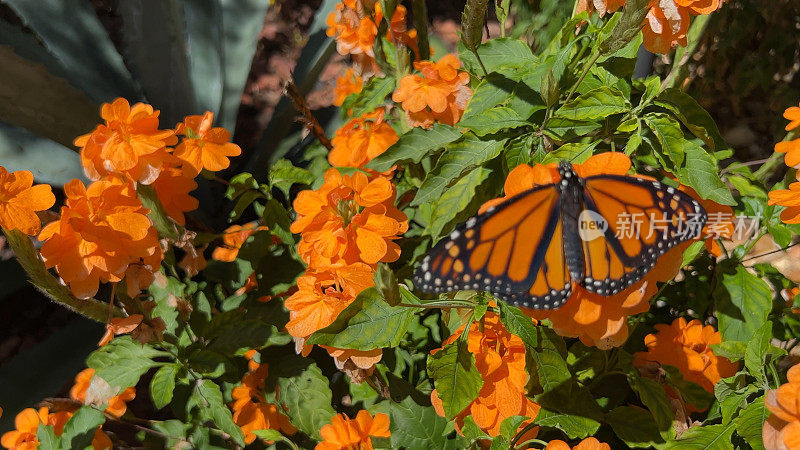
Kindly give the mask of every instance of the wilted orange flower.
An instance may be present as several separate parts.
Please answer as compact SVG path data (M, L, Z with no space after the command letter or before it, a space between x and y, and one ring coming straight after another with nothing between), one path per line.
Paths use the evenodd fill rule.
M360 410L355 419L350 419L343 414L337 414L331 419L331 423L323 426L320 430L321 442L316 445L315 450L373 450L371 437L377 437L386 438L390 437L389 422L389 417L382 413L376 413L374 418L365 410Z
M81 161L87 176L94 181L104 176L113 173L123 174L131 180L149 184L156 179L168 154L167 146L177 144L177 138L173 130L159 130L159 111L144 103L136 103L132 108L126 99L118 98L112 103L102 104L101 115L106 123L97 126L91 133L76 138L73 144L81 148Z
M41 253L47 267L55 267L60 277L68 284L74 295L80 298L88 298L96 293L100 282L117 282L123 279L131 266L147 270L150 274L159 268L163 256L157 233L147 216L148 210L142 206L132 183L116 178L107 177L86 187L77 179L65 185L66 203L61 209L61 218L47 225L38 236L44 242ZM141 273L137 273L137 278L132 285L142 286Z
M578 0L578 4L575 12L578 13L585 11L591 13L596 10L601 18L607 13L613 13L626 4L626 0Z
M168 216L180 225L185 225L185 217L184 213L196 210L199 205L198 200L190 195L198 186L192 177L186 174L182 168L171 166L167 166L163 168L158 177L152 184L158 198Z
M176 126L176 133L185 136L174 151L174 155L186 163L183 168L190 176L194 176L204 169L214 172L228 168L230 163L229 157L241 155L241 150L239 146L230 142L231 135L229 131L221 127L212 127L214 116L213 112L208 111L203 115L194 115L185 117L184 121Z
M672 47L677 45L686 46L687 42L687 34L690 23L690 19L689 10L685 8L679 8L671 2L666 1L652 7L645 18L644 26L642 30L645 49L655 53L667 53ZM668 9L662 9L659 5L667 5Z
M769 205L779 205L785 207L780 216L781 220L788 224L793 224L800 223L800 182L793 182L787 187L790 189L774 190L769 192Z
M35 211L48 210L55 202L55 198L49 185L43 184L33 186L33 174L28 171L18 171L9 173L4 167L0 166L0 227L9 230L16 229L28 235L37 235L41 228L41 222Z
M345 265L360 261L372 265L378 262L394 262L400 257L400 247L394 241L409 228L406 215L394 206L396 190L388 179L379 175L368 178L363 172L357 172L352 175L342 175L332 167L324 175L325 182L319 189L300 192L294 202L294 208L298 216L290 228L293 233L302 233L302 238L297 250L305 262L315 269L321 269L335 265Z
M352 68L347 68L344 74L336 79L334 90L335 97L332 103L336 106L341 106L346 98L350 95L361 92L363 88L363 78L355 73Z
M0 445L8 449L19 450L36 450L39 446L37 434L39 425L53 426L55 436L61 436L65 425L74 413L67 411L51 413L47 407L42 407L37 410L30 408L25 409L18 414L15 419L15 430L4 433L0 439ZM92 447L96 450L112 449L112 442L99 426L92 441Z
M421 72L421 76L413 74L404 76L400 81L398 89L393 93L392 98L395 102L400 103L405 112L409 125L430 128L435 121L446 124L453 125L458 122L472 94L472 90L468 86L470 79L469 74L459 70L461 64L454 54L448 54L436 62L424 61L414 62L414 67Z
M107 406L105 412L115 417L120 417L125 414L127 407L127 403L135 398L136 392L135 387L129 387L120 393L108 399ZM86 404L87 392L95 372L93 368L87 368L77 374L75 378L75 383L70 390L70 397L75 400L80 402Z
M336 367L343 372L348 375L352 382L357 383L363 383L374 371L375 365L382 360L383 350L380 348L364 351L349 349L341 349L324 346L319 346L327 351L332 358Z
M777 389L769 390L766 394L764 401L766 408L772 413L762 427L762 436L764 445L767 450L790 450L800 448L800 365L794 365L787 373L788 382Z
M319 272L308 272L297 279L298 290L285 301L285 306L290 312L290 319L286 326L287 331L293 336L299 338L304 338L321 329L331 324L342 310L350 304L361 291L373 285L373 271L369 266L363 263L356 263L334 270Z
M252 350L247 353L250 371L243 377L241 385L234 388L231 394L233 401L230 406L233 411L233 420L242 430L245 436L245 443L250 444L257 438L253 431L267 429L279 430L290 435L296 433L297 429L290 423L288 417L281 413L277 406L265 401L264 390L268 369L266 364L259 364L252 360L256 350Z
M370 58L374 57L373 45L378 32L378 25L383 19L383 14L380 5L374 2L369 6L374 10L374 19L370 17L370 12L360 0L344 0L335 6L335 10L326 18L327 30L327 35L335 38L337 45L337 51L342 55L364 55ZM407 31L406 22L406 10L404 6L398 4L390 21L390 28L387 32L387 39L396 43L400 42L414 49L416 45L416 30Z
M203 254L207 244L201 248L197 248L193 245L189 243L189 244L182 247L185 252L184 256L178 264L178 267L184 270L189 277L193 277L206 268L207 262Z
M360 117L352 119L336 131L332 140L333 149L329 153L328 160L332 166L341 167L361 167L371 160L385 151L399 139L397 133L389 124L384 121L385 109L380 108L372 112L364 114Z
M567 442L559 440L555 440L548 442L548 443L544 450L611 450L610 445L599 441L595 437L590 437L583 440L572 448Z
M507 331L495 313L487 312L483 320L483 329L477 324L472 324L468 333L468 351L475 355L475 364L483 379L484 383L476 399L463 411L456 416L456 426L459 431L463 425L465 417L470 415L478 426L491 436L497 436L500 432L500 426L505 419L518 415L534 419L541 407L526 396L526 386L528 379L525 361L526 350L522 339ZM445 413L438 394L435 389L431 395L431 400L438 414L444 417ZM443 346L453 342L463 333L463 324L455 333L443 342ZM528 421L519 426L523 428Z
M269 229L265 226L259 226L254 222L243 225L233 225L229 227L224 231L222 236L223 240L223 245L213 250L212 259L220 261L231 262L235 260L241 247L249 237L259 231L265 231Z
M695 319L688 322L683 318L677 318L671 325L661 324L655 325L656 333L646 335L645 344L648 348L648 352L638 352L634 355L636 359L636 364L642 364L648 362L657 362L663 365L669 365L678 368L684 379L698 384L706 390L713 393L715 384L722 378L734 375L738 369L738 365L723 357L716 356L711 349L711 345L721 343L721 334L710 325L704 326L700 321Z
M572 294L565 304L555 310L531 310L524 308L525 313L539 319L550 319L553 328L559 335L579 338L586 345L607 349L624 344L628 336L627 317L648 311L650 297L657 292L657 282L669 280L675 276L682 262L682 253L690 243L683 243L664 254L642 280L614 296L604 296L590 292L573 282ZM505 196L485 203L479 211L483 211L502 202L515 195L539 185L555 183L560 181L556 164L540 165L520 165L514 168L507 177L504 188ZM592 156L582 164L575 164L574 168L577 174L582 177L604 174L626 175L631 166L630 158L620 152L609 152Z
M98 345L100 347L107 345L114 337L116 335L131 333L134 330L142 323L144 317L140 314L134 314L123 318L113 318L105 325L106 330Z

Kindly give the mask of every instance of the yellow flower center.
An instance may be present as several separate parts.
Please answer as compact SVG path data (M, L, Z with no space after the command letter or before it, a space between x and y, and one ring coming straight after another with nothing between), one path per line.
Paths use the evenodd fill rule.
M337 204L337 212L342 218L344 222L344 227L348 226L356 215L360 212L360 208L352 198L348 200L340 200Z

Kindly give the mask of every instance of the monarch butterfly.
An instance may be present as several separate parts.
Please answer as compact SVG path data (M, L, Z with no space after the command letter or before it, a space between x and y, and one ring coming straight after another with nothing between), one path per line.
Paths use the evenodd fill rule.
M615 295L641 279L667 250L682 242L698 237L707 220L707 213L697 201L679 190L652 180L622 175L598 175L579 177L569 162L563 161L558 166L560 182L535 187L512 197L465 222L432 249L415 272L414 283L420 291L438 293L464 289L486 291L514 305L537 309L559 308L570 297L573 281L593 293L605 296ZM639 219L640 231L631 230L634 217Z

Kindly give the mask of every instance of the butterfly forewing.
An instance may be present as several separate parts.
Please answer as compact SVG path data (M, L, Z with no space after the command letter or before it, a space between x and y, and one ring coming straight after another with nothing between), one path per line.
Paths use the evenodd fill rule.
M658 258L675 245L698 236L706 220L705 212L698 202L679 190L654 181L632 177L606 175L586 178L584 186L584 208L591 212L581 217L599 218L606 223L592 232L581 234L584 257L584 276L581 284L589 291L603 295L615 295L639 280L655 265Z
M563 246L559 210L559 191L551 185L526 191L467 221L434 247L418 269L414 280L415 286L424 291L437 293L461 289L470 289L488 291L512 303L527 306L537 303L559 304L561 294L570 281L564 275Z

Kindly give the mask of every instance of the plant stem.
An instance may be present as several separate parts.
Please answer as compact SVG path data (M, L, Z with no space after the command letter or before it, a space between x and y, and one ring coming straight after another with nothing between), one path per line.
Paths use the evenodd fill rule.
M577 81L573 86L563 104L569 103L569 102L577 89L584 79L588 74L591 68L597 61L600 58L601 54L597 51L590 61L588 61L583 70L582 73Z

